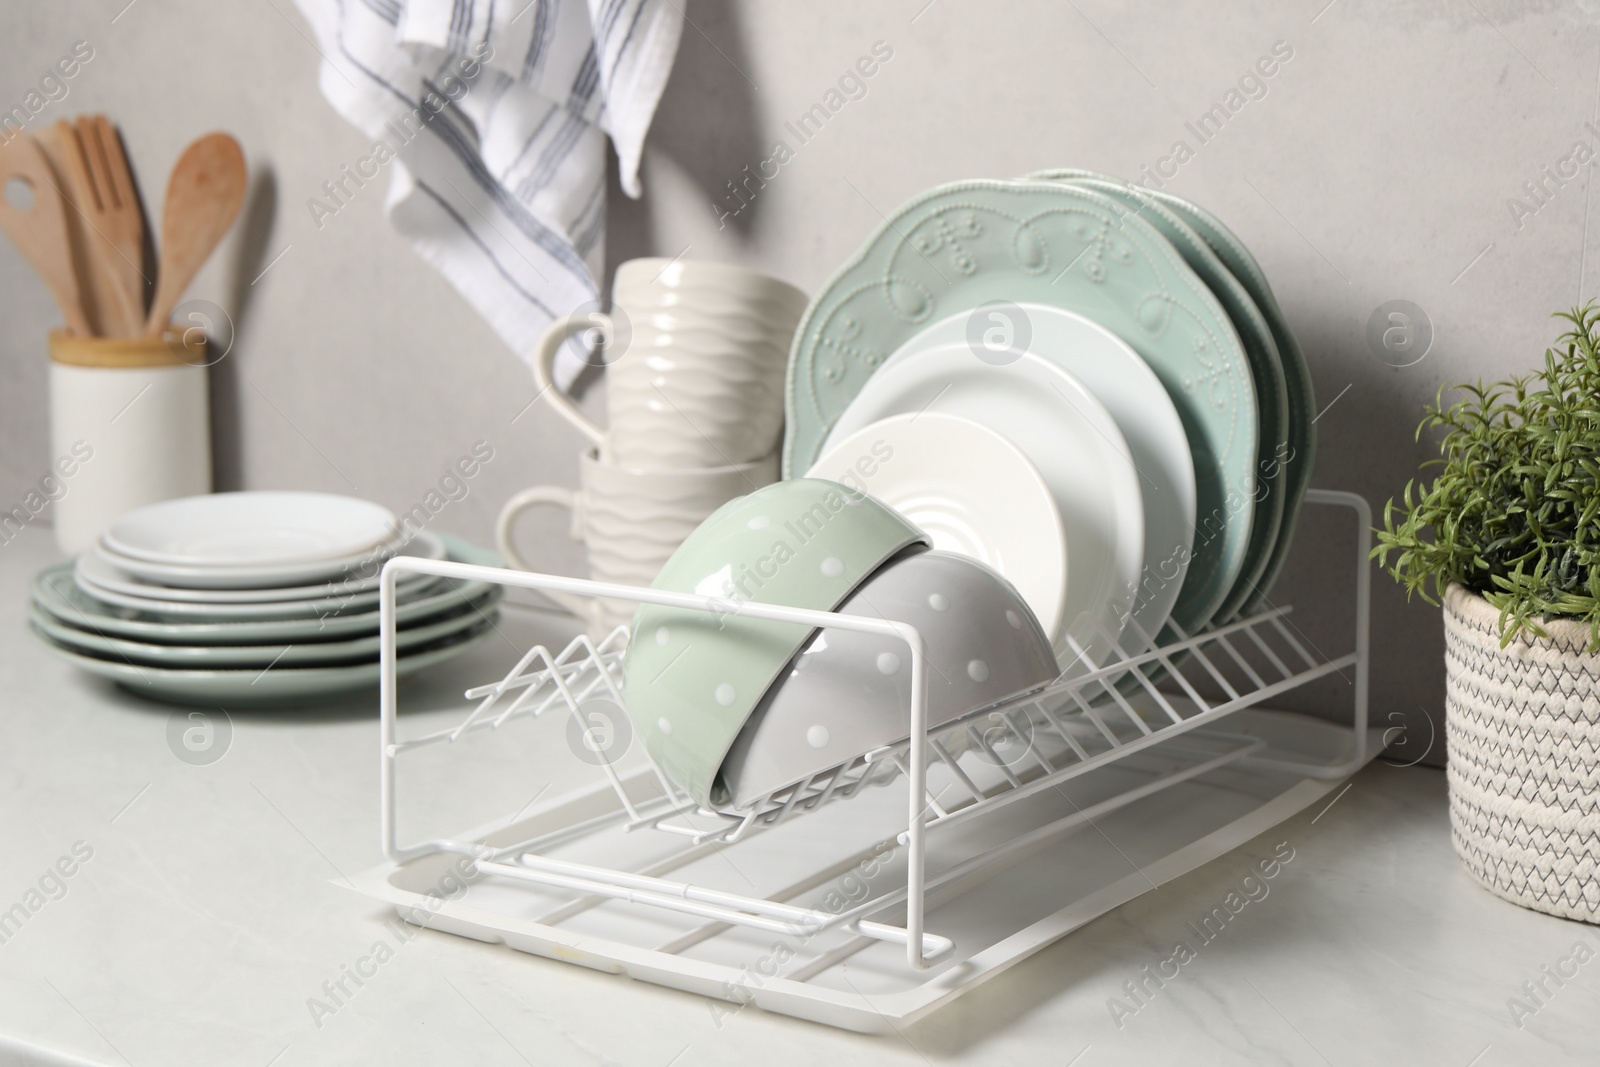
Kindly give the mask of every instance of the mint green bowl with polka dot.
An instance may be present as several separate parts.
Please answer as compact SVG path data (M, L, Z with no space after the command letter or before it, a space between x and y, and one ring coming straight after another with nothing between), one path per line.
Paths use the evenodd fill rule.
M727 599L730 612L719 614L642 604L635 614L623 669L625 705L631 724L657 767L699 803L708 804L717 771L744 723L776 678L814 631L805 625L751 619L738 615L737 605L752 602L828 611L836 608L883 563L910 545L930 543L927 536L890 507L832 481L806 478L776 483L724 504L695 530L671 557L652 584L657 589Z

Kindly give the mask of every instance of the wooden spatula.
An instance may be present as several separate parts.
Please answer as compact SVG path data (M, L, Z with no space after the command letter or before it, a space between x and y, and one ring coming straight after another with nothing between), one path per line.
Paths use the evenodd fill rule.
M78 281L74 269L65 217L66 206L55 176L43 152L30 135L22 134L0 148L0 225L47 285L56 301L71 332L88 337L92 332L83 309ZM12 203L7 188L15 181L26 185L31 193L32 205L25 210Z
M76 197L72 201L91 227L89 241L103 285L101 290L110 292L112 308L101 308L101 315L109 320L108 335L131 337L140 335L145 317L144 298L146 281L142 265L144 232L143 217L119 137L104 115L80 116L74 128L57 125L63 156Z
M234 221L245 193L247 181L245 160L236 139L224 133L210 133L192 142L180 157L169 180L163 210L159 272L156 293L143 331L148 338L161 335L179 298Z

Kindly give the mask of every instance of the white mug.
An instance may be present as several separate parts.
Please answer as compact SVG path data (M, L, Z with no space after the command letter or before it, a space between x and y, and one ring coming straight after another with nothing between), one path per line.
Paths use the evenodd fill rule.
M496 533L499 550L509 564L525 571L534 569L518 552L511 538L517 518L527 508L552 505L571 511L570 535L586 544L591 579L634 586L649 586L674 551L704 519L728 501L778 480L778 461L775 453L755 462L722 467L681 470L636 470L609 463L590 452L581 460L579 489L551 486L530 488L513 496L500 512ZM589 633L597 639L630 620L636 605L630 602L602 600L550 590L545 595L583 620Z
M618 267L613 292L613 313L581 312L556 321L541 339L534 363L535 380L563 415L598 448L603 459L634 468L692 468L725 466L751 462L774 451L782 431L786 367L791 339L808 302L804 293L788 284L744 268L718 264L642 258ZM606 342L609 427L602 430L554 386L553 365L560 348L573 334L597 328Z

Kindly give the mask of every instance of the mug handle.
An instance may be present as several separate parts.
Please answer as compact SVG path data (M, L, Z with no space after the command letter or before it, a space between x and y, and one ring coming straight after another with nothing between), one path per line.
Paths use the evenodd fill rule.
M542 394L547 394L554 407L599 449L603 456L606 452L606 433L582 412L563 391L554 386L554 363L561 346L573 335L592 328L601 329L608 343L612 335L613 325L611 318L602 312L577 312L554 321L539 340L533 365L535 382Z
M496 542L502 557L518 570L530 571L534 569L516 551L512 537L513 529L518 516L525 509L542 505L563 507L572 513L572 533L577 537L580 526L581 498L577 490L553 486L526 489L512 496L501 510L496 525ZM587 622L595 615L598 602L592 598L579 596L557 590L546 589L537 591L560 607Z

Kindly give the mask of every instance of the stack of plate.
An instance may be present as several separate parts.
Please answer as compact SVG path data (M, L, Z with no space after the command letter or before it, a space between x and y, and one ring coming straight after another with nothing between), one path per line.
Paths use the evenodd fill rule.
M187 703L269 705L333 696L377 685L379 573L385 561L398 554L496 564L497 556L427 531L408 536L388 510L363 500L317 493L239 492L179 499L141 508L122 517L77 561L47 569L34 582L31 629L51 650L79 666L145 695ZM488 632L497 617L500 586L406 573L397 581L399 673L407 675L457 655Z
M933 189L896 211L814 299L796 335L789 371L784 473L836 479L890 503L932 536L934 547L974 555L1011 579L1050 634L1063 667L1145 647L1165 631L1191 633L1259 607L1284 561L1313 460L1315 406L1304 361L1258 265L1234 235L1211 215L1177 197L1081 171L1056 171L1021 181L968 181Z

